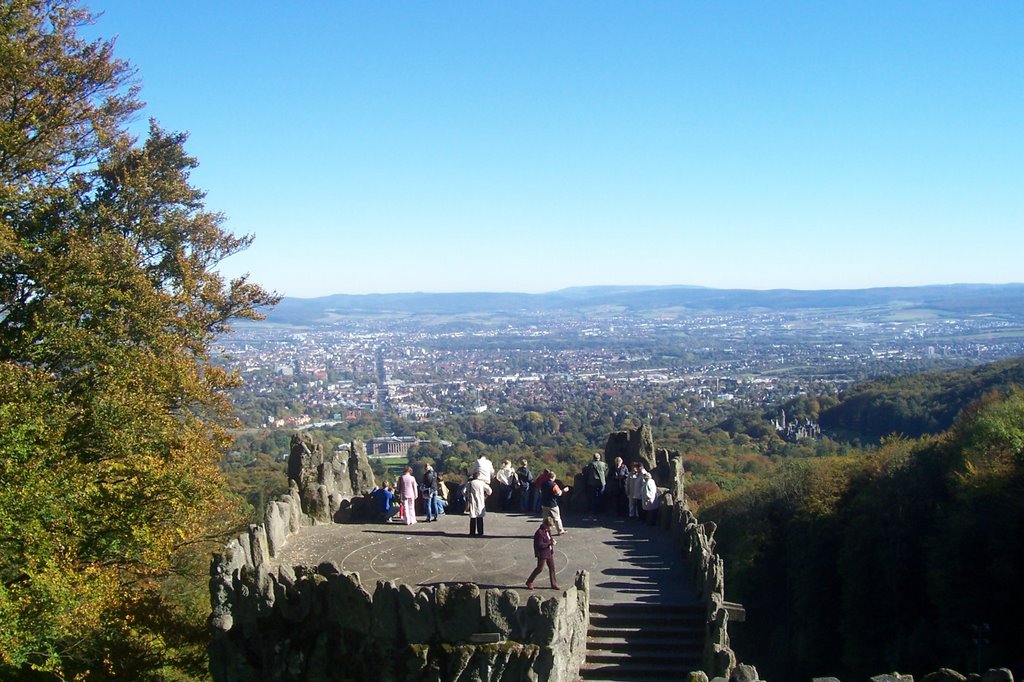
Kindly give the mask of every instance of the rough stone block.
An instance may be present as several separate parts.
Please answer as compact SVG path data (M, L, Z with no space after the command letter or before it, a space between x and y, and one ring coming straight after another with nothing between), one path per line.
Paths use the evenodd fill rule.
M480 603L480 591L477 585L470 583L444 584L437 586L435 594L438 633L442 641L456 643L468 640L469 635L479 630L481 618Z
M709 682L707 675L702 671L695 671L689 673L686 678L685 682Z
M758 682L759 678L756 670L753 666L745 664L739 664L731 671L729 678L729 682Z
M238 536L237 540L242 552L242 558L244 562L244 565L252 567L252 556L251 545L248 531L242 533Z
M922 678L922 682L966 682L967 678L965 676L954 670L946 668L941 668L938 670L928 674Z
M415 592L407 585L402 584L399 589L398 598L398 617L406 642L412 644L429 643L436 637L437 629L433 590L422 589Z
M399 631L398 608L398 589L394 581L377 581L376 588L373 594L371 613L372 617L370 631L372 636L386 648L393 646Z
M342 629L364 634L369 633L371 628L372 598L361 586L357 575L336 573L328 576L325 587L324 604L327 620Z
M301 496L295 481L290 481L289 486L289 494L284 498L289 507L289 530L292 534L296 532L302 527L304 517L301 506Z
M297 580L292 586L285 588L285 600L277 604L283 618L289 622L300 623L312 618L319 611L317 601L317 581L311 576Z
M281 515L281 511L278 501L267 503L264 515L264 523L267 540L268 553L270 557L274 557L282 550L287 538L287 519Z
M329 577L341 575L342 571L334 561L325 561L317 565L316 573L325 577Z
M249 542L251 554L251 565L258 570L269 566L270 562L269 546L264 525L249 525Z
M484 625L485 631L499 633L509 640L522 641L524 633L524 629L518 614L520 604L518 592L511 590L504 590L490 589L485 592L485 606Z
M1011 671L1006 668L1000 668L998 669L990 669L984 672L981 677L982 682L1013 682L1013 676Z
M558 633L556 626L561 605L557 598L545 599L535 595L529 598L526 609L526 634L530 642L538 645L549 646L554 642Z

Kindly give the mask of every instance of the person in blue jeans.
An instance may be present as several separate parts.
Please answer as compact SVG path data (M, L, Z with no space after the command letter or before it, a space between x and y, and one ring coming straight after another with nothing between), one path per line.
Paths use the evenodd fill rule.
M437 475L431 464L427 463L425 467L425 472L423 476L422 483L425 513L427 522L438 521L437 503L438 483Z

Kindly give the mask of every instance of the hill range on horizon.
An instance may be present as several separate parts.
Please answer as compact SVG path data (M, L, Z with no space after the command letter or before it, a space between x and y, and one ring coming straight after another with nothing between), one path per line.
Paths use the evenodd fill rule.
M960 315L1004 315L1014 318L1024 317L1024 283L1005 284L958 284L858 289L798 290L788 289L755 290L747 289L719 289L697 286L589 286L568 288L546 293L482 292L359 294L337 294L313 298L286 297L273 309L266 312L269 323L314 326L334 323L347 318L369 315L430 316L474 316L491 314L507 316L558 315L577 317L615 313L630 314L656 314L677 316L716 313L794 312L804 310L890 309L904 311L917 310Z

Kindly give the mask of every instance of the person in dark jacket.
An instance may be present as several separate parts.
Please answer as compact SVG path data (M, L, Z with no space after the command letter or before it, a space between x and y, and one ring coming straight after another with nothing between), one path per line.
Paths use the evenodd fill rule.
M529 467L527 459L522 459L520 467L516 472L520 498L520 509L525 512L531 510L531 496L530 494L533 482L533 477Z
M438 521L437 503L438 485L438 477L431 464L427 463L425 467L425 472L423 476L421 485L423 493L425 513L427 522Z
M534 590L534 579L540 574L546 563L549 573L551 589L561 589L556 581L556 572L553 557L553 548L556 542L551 533L551 529L554 523L551 517L545 517L534 534L534 553L537 560L537 564L534 570L530 575L526 582L527 589Z

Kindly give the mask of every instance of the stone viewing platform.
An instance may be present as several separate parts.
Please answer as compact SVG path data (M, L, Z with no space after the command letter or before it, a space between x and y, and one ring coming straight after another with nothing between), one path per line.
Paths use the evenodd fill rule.
M468 516L443 514L438 522L408 525L397 523L342 524L307 526L292 534L272 562L273 566L316 566L323 562L334 562L341 571L358 573L363 583L373 585L378 579L416 586L470 582L482 588L516 589L523 604L531 594L550 594L546 569L537 579L533 593L525 588L525 580L536 565L531 541L541 517L520 513L487 513L484 538L468 537ZM590 574L590 598L593 603L618 603L629 602L685 605L695 603L698 598L687 569L679 559L679 548L658 528L646 526L634 520L604 514L592 519L565 513L567 534L556 536L555 561L559 584L570 585L576 572L584 570Z
M659 484L661 504L655 527L609 513L585 516L586 498L567 494L562 512L567 532L558 536L554 558L559 590L550 589L545 571L528 591L524 582L536 565L532 537L541 520L536 514L487 512L483 537L470 537L468 516L448 515L433 523L365 523L372 478L365 452L356 446L346 456L330 458L304 434L294 436L289 461L290 492L266 505L264 520L227 542L211 563L210 671L216 682L252 680L444 680L494 682L523 679L571 682L578 680L663 680L693 673L697 679L726 678L737 665L726 631L730 606L724 601L723 566L714 549L714 524L700 524L682 502L683 470L679 454L654 448L649 428L611 434L603 457L642 462ZM566 490L586 489L580 474Z

